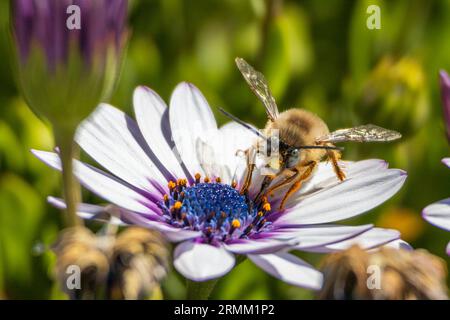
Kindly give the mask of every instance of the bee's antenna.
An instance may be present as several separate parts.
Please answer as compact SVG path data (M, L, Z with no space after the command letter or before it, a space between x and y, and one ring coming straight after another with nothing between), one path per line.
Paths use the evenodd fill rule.
M266 140L267 140L267 137L266 137L260 132L256 129L252 127L248 124L244 122L235 116L230 113L219 107L219 111L223 113L226 116L243 126L247 129L251 131L258 136Z
M341 151L345 149L343 147L329 146L299 146L301 147L297 147L297 149L324 149L333 150L337 150Z

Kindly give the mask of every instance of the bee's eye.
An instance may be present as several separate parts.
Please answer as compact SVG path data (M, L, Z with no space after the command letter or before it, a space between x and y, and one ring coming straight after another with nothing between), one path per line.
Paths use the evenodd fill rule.
M297 149L293 149L288 152L286 160L286 167L289 168L295 167L297 165L299 158L299 150Z

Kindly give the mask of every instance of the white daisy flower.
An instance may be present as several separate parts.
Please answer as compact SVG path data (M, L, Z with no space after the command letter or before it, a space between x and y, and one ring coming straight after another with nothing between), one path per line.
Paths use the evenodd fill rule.
M205 281L223 276L235 266L237 255L242 255L273 276L291 284L318 290L322 283L322 274L313 267L288 251L293 250L316 252L328 252L345 249L357 242L368 250L382 245L403 246L398 231L375 228L371 225L351 226L336 224L337 221L354 217L379 205L394 195L402 186L406 178L406 172L396 169L390 169L384 160L371 160L342 163L346 168L347 180L338 183L331 164L321 163L313 176L286 204L284 210L276 210L283 194L275 192L259 209L251 204L259 188L257 183L252 184L248 200L239 191L245 171L245 160L235 152L249 147L255 140L253 133L237 124L229 123L219 128L207 101L197 88L187 83L180 83L172 94L169 108L155 92L145 87L138 87L134 94L134 110L137 122L116 108L103 103L79 128L76 141L104 170L76 160L74 173L85 187L112 204L106 207L84 204L79 205L79 214L84 218L108 219L105 215L114 215L116 223L138 225L161 231L168 240L179 243L174 250L174 266L186 278L195 281ZM53 168L61 170L58 153L33 151L37 157ZM65 204L59 199L50 198L50 202L63 209Z

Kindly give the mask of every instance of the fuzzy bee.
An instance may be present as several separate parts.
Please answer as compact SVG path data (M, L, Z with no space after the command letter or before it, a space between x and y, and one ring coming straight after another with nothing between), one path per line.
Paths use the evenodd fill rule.
M319 162L326 156L331 162L337 177L342 182L345 178L345 174L339 165L340 154L341 148L335 147L334 143L351 141L362 142L386 142L402 138L400 133L370 124L330 132L326 123L316 115L304 109L293 108L279 113L277 105L272 95L264 75L257 71L242 58L236 58L236 64L251 89L263 104L268 118L263 134L221 108L223 113L242 125L251 130L266 142L267 149L265 153L270 155L274 142L278 144L279 157L277 162L269 161L266 166L276 171L274 174L266 175L262 183L261 189L255 200L285 186L290 185L280 204L282 210L287 199L301 188L302 184L312 176ZM252 176L255 166L255 159L258 148L257 144L244 151L247 158L247 170L243 185L240 193L245 194L251 184ZM271 186L274 179L282 176L282 180ZM273 139L272 132L278 132L278 139Z

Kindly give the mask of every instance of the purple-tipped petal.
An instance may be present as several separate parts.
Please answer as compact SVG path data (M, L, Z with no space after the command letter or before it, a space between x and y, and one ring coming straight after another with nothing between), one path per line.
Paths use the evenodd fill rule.
M338 225L314 225L295 228L282 228L269 233L272 238L283 240L295 240L299 242L294 248L301 250L313 247L322 246L346 240L354 237L373 228L373 225L369 224L369 225L352 226Z
M386 247L396 249L408 250L410 251L415 249L410 245L410 244L403 240L399 239L387 243L381 247Z
M382 246L386 244L399 239L401 234L396 230L387 229L379 228L373 228L357 236L344 241L339 242L328 245L315 247L311 248L301 249L305 251L321 253L329 253L348 249L349 248L354 245L359 245L363 249L367 250Z
M106 104L101 104L88 119L83 122L77 132L76 140L83 150L102 166L121 179L141 189L153 192L155 190L149 180L155 180L162 186L166 186L167 181L160 171L151 160L144 150L147 146L144 141L139 141L139 130L135 121L121 111L114 107Z
M308 197L325 188L331 188L339 184L341 182L337 178L331 162L320 162L318 168L310 180L306 181L302 187L286 204L286 209L294 206L303 199ZM387 170L388 164L386 161L377 159L369 159L355 162L347 161L341 161L340 165L346 174L348 179L352 179L361 176L366 176L373 173L376 173ZM283 190L280 193L282 197L287 190Z
M296 256L286 253L280 253L276 254L254 255L248 255L248 258L254 263L268 273L277 278L285 282L293 285L307 288L315 290L319 290L322 286L323 278L322 274L311 266Z
M75 168L74 172L75 176L79 179L80 183L90 190L106 200L123 208L145 214L153 214L154 212L150 208L154 207L154 205L149 199L102 171L79 161L74 160L74 164ZM55 153L35 150L32 150L33 154L42 161L54 169L61 170L61 165L59 156Z
M224 246L227 250L236 254L265 254L277 252L281 250L292 246L298 243L297 241L287 240L281 241L268 238L270 239L259 239L255 240L249 239L239 239L232 242L228 244L224 244Z
M387 200L395 194L401 187L406 179L406 174L403 170L389 169L367 175L362 175L348 179L341 183L333 187L322 190L307 197L287 212L279 217L275 222L278 225L302 225L328 223L353 217L363 213L379 205Z
M189 241L180 243L175 249L174 254L174 266L178 272L188 279L195 281L205 281L217 278L222 276L229 272L235 265L235 260L234 256L222 247L216 247L208 244L196 243Z
M423 211L423 216L425 220L434 225L440 228L450 231L450 198L448 198L432 204L427 206Z
M120 214L119 212L119 208L115 207L114 209L112 205L106 206L102 206L83 203L78 204L77 213L80 218L87 220L94 220L104 222L115 225L126 225L123 221L119 219ZM49 196L47 199L48 203L58 209L62 210L66 210L66 204L63 199L58 198Z
M167 140L166 134L170 134L170 125L168 117L168 107L158 94L149 88L141 86L135 89L133 97L133 104L137 122L140 130L149 146L159 160L175 178L184 178L185 176L181 166L181 160L177 159L176 155L169 145Z
M196 150L198 139L204 139L217 131L217 125L213 114L206 100L200 91L194 85L183 82L176 87L171 97L169 112L169 117L172 136L179 154L190 174L200 173L204 173L197 158L197 154L192 150Z
M448 141L450 142L450 80L449 76L446 71L442 70L441 69L440 73L441 99L442 101L443 112L446 131Z
M137 213L124 210L121 213L121 218L125 223L129 224L138 225L146 228L153 229L159 231L171 242L179 242L199 237L203 234L198 231L186 230L173 227L163 222L159 221L155 221L141 215Z
M447 166L449 169L450 167L450 158L444 158L441 160L443 164Z

